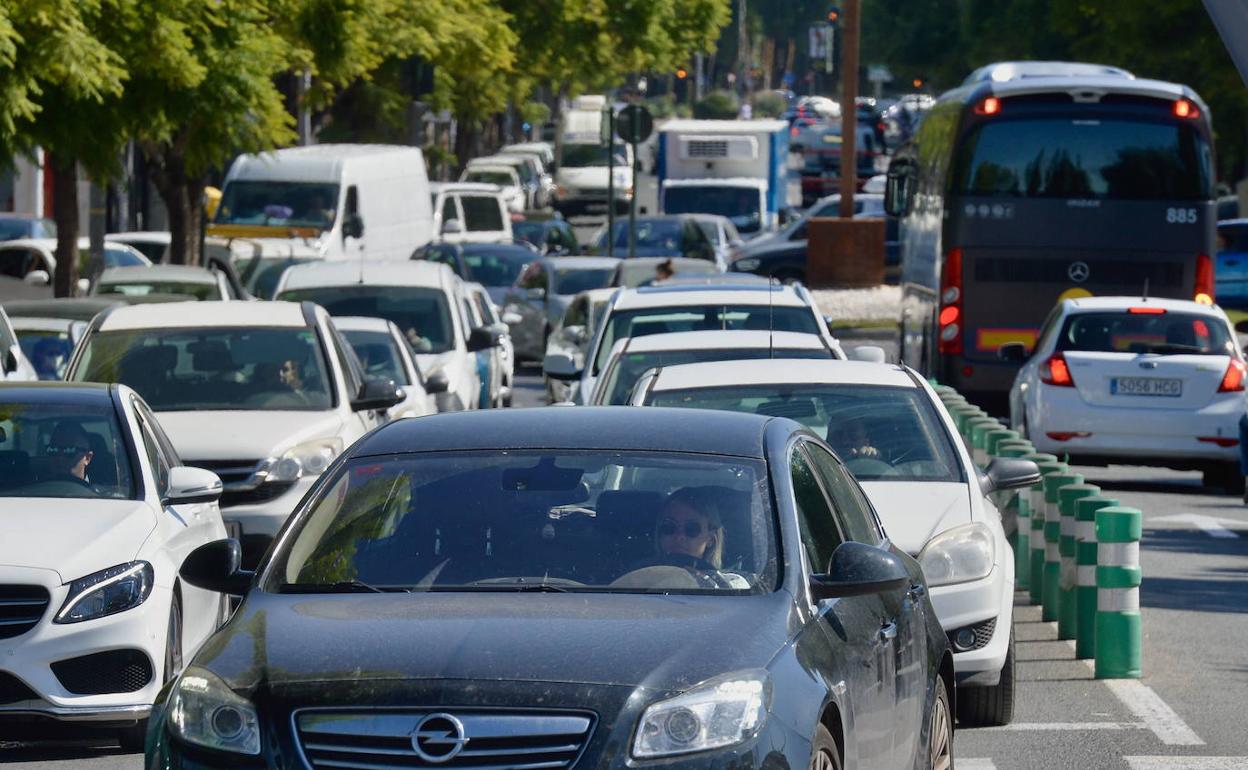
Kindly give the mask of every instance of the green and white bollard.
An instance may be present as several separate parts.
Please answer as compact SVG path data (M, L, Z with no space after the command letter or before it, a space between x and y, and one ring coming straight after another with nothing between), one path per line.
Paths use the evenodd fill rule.
M1041 481L1027 490L1029 504L1030 532L1029 544L1030 548L1028 583L1029 598L1032 604L1040 605L1042 596L1043 571L1045 544L1044 528L1045 524L1045 511L1043 485L1044 476L1066 470L1067 466L1057 460L1054 455L1043 453L1034 453L1026 458L1036 462L1041 475Z
M1076 539L1077 535L1076 504L1078 500L1096 496L1101 492L1100 487L1091 484L1082 483L1064 486L1058 491L1061 520L1061 530L1059 548L1061 567L1059 582L1058 629L1058 639L1072 640L1077 638L1077 626L1078 620L1076 590L1077 584Z
M1095 634L1097 607L1097 543L1095 519L1097 510L1120 505L1117 499L1094 496L1076 500L1076 612L1077 616L1076 631L1076 657L1080 659L1090 659L1095 657Z
M1034 446L1029 440L1019 438L1007 439L998 443L997 447L998 453L1008 448L1020 448L1025 449L1027 454L1035 452Z
M965 409L959 409L958 414L956 419L959 432L965 442L969 434L969 422L974 419L983 418L988 417L987 413L980 408L973 405Z
M1060 603L1060 587L1061 565L1060 547L1061 533L1061 516L1058 493L1061 488L1074 484L1080 484L1084 481L1082 475L1066 470L1044 476L1043 482L1044 486L1045 512L1044 536L1045 542L1041 595L1042 611L1042 621L1058 621Z
M981 468L987 465L987 459L983 450L983 435L991 430L1000 429L1002 425L993 417L973 418L968 424L967 446L971 453L973 462Z
M994 457L999 456L998 452L1001 444L1006 441L1019 439L1019 433L1011 429L1002 427L985 433L983 439L985 453L989 461Z
M1139 544L1142 534L1142 514L1140 510L1124 506L1111 506L1096 511L1096 531L1098 546L1097 573L1097 611L1095 625L1095 678L1139 678L1142 674L1142 634L1139 593L1142 577L1139 561Z

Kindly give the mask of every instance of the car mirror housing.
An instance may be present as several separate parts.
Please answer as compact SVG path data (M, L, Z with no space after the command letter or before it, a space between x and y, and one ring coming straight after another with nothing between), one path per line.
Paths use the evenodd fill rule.
M241 569L242 550L238 541L234 539L223 539L207 543L198 547L187 556L178 573L186 583L200 589L238 596L245 594L250 587L254 576L253 572Z
M23 282L29 285L40 286L50 285L51 279L49 272L41 269L36 269L28 272L23 278Z
M878 363L886 363L886 354L883 348L875 345L862 345L854 348L849 352L849 359L855 361Z
M357 211L347 215L343 223L343 230L342 228L343 237L359 238L363 237L364 231L364 224L363 219Z
M506 311L502 317L502 321L510 327L517 325L523 322L523 318L520 314L513 311Z
M166 489L162 496L162 505L209 503L218 501L223 491L223 482L214 472L200 468L185 466L178 466L170 469Z
M854 541L846 541L836 548L831 557L826 573L813 575L810 582L812 595L818 600L882 593L899 589L907 585L911 578L904 564L898 556L882 548Z
M543 361L543 372L547 376L557 380L570 381L580 379L582 372L581 368L577 366L572 357L564 353L552 353L546 355Z
M1022 363L1028 358L1026 347L1024 343L1015 341L1002 344L998 349L998 358L1003 361L1014 363Z
M470 352L476 352L500 346L500 333L498 329L487 326L482 326L472 329L467 340L467 350Z
M456 218L452 218L445 221L442 226L441 231L442 235L455 235L462 234L465 230L461 221Z
M363 384L357 397L351 401L351 409L356 412L370 410L387 409L403 401L404 395L392 379L369 379Z
M981 487L985 493L1030 487L1040 481L1041 475L1037 465L1033 461L1015 458L996 458L987 465L981 478Z
M449 378L444 370L439 369L426 376L425 381L425 389L427 394L432 395L448 392L450 388Z

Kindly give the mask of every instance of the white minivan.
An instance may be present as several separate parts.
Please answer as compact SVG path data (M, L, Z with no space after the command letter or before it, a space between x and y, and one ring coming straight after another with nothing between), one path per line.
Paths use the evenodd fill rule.
M221 201L208 235L259 240L266 250L281 252L292 243L311 245L317 256L326 259L408 259L413 251L433 239L433 217L426 166L421 149L401 146L358 144L323 144L241 156L233 162L224 183Z

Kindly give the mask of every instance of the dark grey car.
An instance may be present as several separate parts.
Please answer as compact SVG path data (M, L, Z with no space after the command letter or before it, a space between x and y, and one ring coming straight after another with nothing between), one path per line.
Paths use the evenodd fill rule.
M511 319L510 330L518 360L540 361L544 358L549 333L562 317L573 296L582 291L610 286L619 260L605 257L543 257L530 263L521 274L512 288L506 292L503 303L505 318Z

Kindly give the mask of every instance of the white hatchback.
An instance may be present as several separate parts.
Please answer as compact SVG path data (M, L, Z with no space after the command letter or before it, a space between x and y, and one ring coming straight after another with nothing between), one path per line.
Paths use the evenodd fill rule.
M1112 463L1162 466L1205 471L1205 484L1235 491L1243 486L1239 463L1239 418L1245 414L1245 364L1234 330L1222 309L1185 300L1128 297L1096 297L1063 301L1049 314L1030 358L1019 342L1001 347L1002 358L1023 362L1010 391L1010 423L1029 438L1039 451L1069 456L1073 462L1102 465Z
M0 634L5 653L0 660L0 725L33 717L118 729L124 750L142 750L146 717L160 688L180 673L182 667L224 620L230 606L222 595L181 582L178 569L193 549L226 536L217 500L223 488L220 479L209 471L184 466L147 405L128 387L116 385L48 383L0 386L0 511L6 535L0 548Z
M366 317L336 317L333 322L356 353L366 377L393 380L405 397L386 411L387 420L423 416L437 412L434 394L445 383L440 377L433 383L426 382L408 342L394 323L383 319Z
M1012 721L1015 683L1015 646L1013 634L1014 558L990 493L1034 483L1040 477L1032 462L999 459L982 470L973 464L951 418L928 384L910 369L895 365L846 361L776 360L763 362L731 361L662 367L639 380L629 401L635 405L721 409L792 418L827 440L861 484L893 544L919 560L931 592L931 602L953 648L958 692L958 717L965 724L1002 725Z

